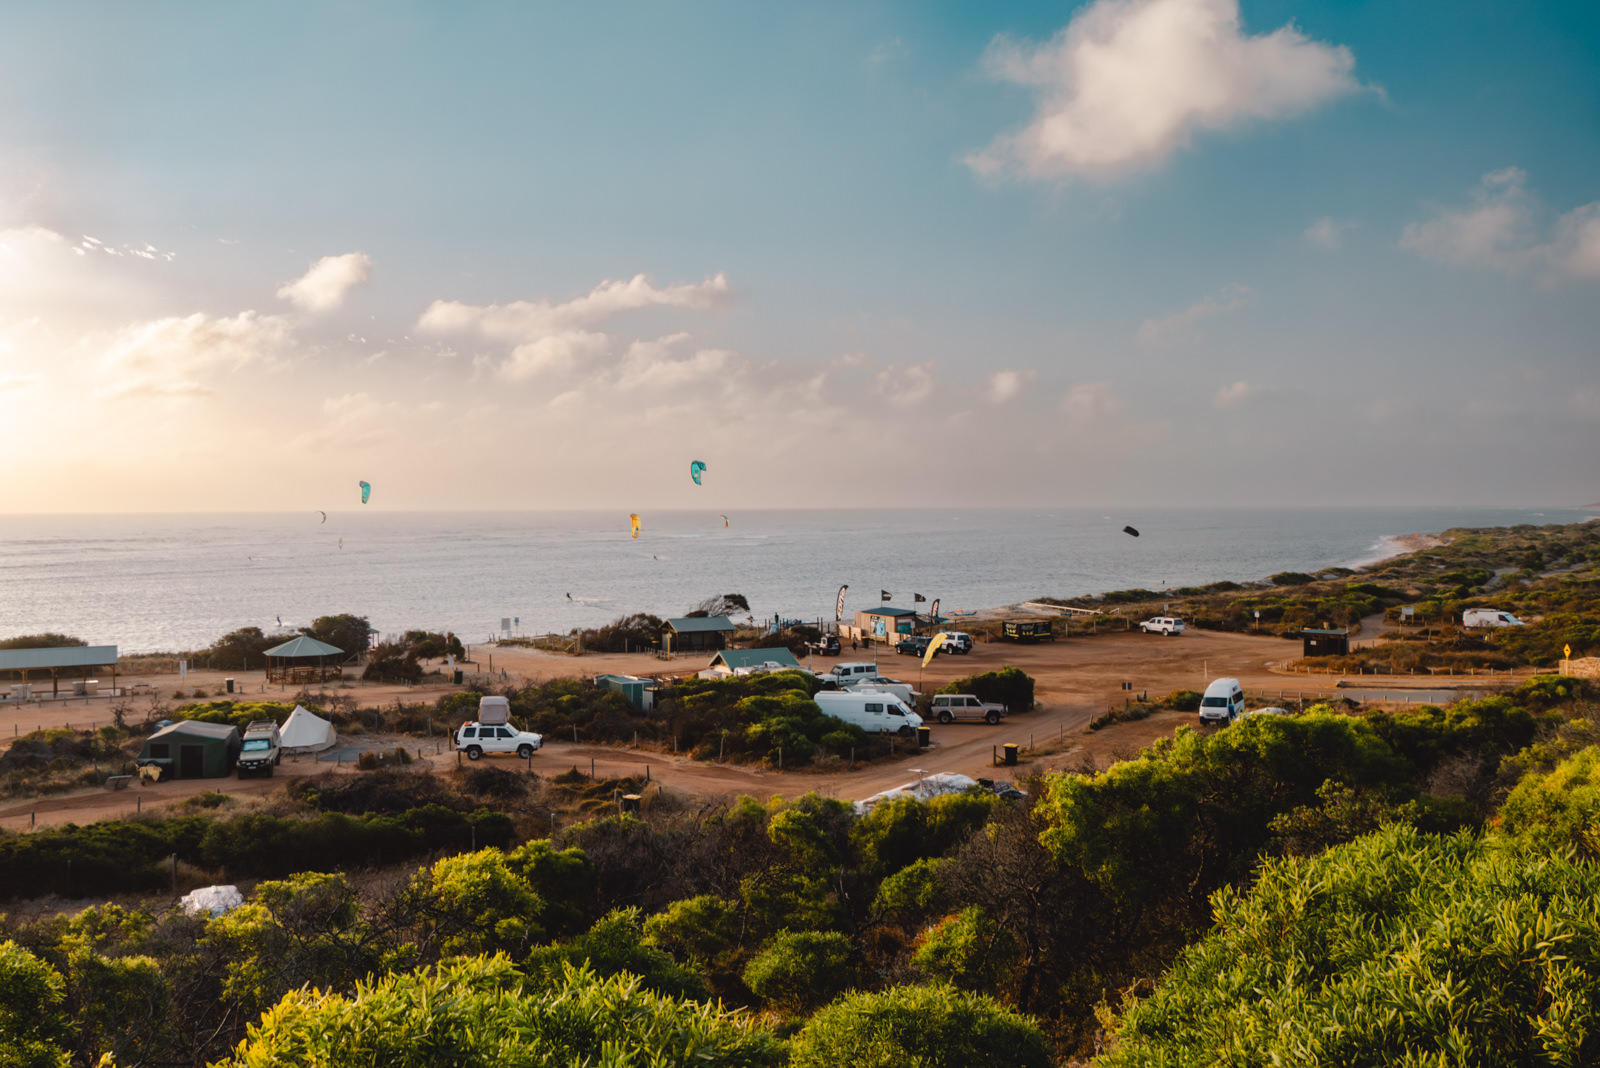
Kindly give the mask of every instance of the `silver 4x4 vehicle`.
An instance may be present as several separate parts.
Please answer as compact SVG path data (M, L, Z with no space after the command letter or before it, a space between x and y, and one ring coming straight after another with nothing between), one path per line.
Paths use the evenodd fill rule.
M1155 617L1139 624L1140 629L1146 633L1158 633L1171 636L1184 632L1185 627L1183 619L1175 617Z
M940 694L933 697L929 711L942 723L947 724L960 720L984 721L990 724L996 724L1007 715L1003 705L983 702L974 695L956 695Z
M513 753L524 759L542 747L542 736L536 733L519 731L508 725L487 725L476 722L468 722L458 729L455 740L456 748L465 752L469 760L477 760L487 753Z

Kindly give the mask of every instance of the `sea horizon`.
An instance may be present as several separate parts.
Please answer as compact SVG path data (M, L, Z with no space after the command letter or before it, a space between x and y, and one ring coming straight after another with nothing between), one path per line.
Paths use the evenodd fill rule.
M1159 590L1224 581L1257 581L1278 572L1364 566L1405 550L1405 537L1448 529L1576 522L1591 518L1592 510L1566 507L1351 507L1317 505L1269 508L1083 507L760 509L725 514L702 509L647 510L638 539L630 536L629 513L607 509L384 511L287 512L34 514L0 516L0 638L52 630L133 653L193 651L242 626L289 633L319 616L346 612L367 617L382 634L412 629L449 630L474 643L505 633L562 633L631 614L680 615L714 594L743 593L756 618L832 619L837 588L848 584L845 612L884 602L952 610L993 608L1043 596L1072 597L1136 587Z

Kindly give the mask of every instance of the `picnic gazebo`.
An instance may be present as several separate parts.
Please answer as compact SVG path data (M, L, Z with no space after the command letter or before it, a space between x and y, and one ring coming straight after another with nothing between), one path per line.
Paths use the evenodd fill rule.
M302 636L265 651L267 682L302 683L342 677L342 664L345 654L343 650L308 636Z

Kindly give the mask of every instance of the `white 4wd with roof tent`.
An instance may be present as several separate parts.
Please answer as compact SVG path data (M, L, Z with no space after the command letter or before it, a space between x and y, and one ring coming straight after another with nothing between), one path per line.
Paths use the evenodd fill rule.
M475 721L464 724L456 733L455 742L456 748L465 752L469 760L479 760L484 754L511 753L525 759L542 747L542 736L536 733L520 731L506 724L485 724Z
M1168 636L1172 636L1183 632L1185 628L1183 620L1177 617L1163 616L1158 616L1139 624L1139 628L1146 633L1160 633Z

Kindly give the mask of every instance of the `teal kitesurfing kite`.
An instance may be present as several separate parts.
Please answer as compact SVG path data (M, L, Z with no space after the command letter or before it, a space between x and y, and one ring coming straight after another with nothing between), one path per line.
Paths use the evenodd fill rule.
M702 485L702 476L706 469L706 464L698 460L693 460L690 465L690 475L696 485Z
M365 481L360 481L359 484L361 492L361 502L364 504L368 503L371 492L371 484Z

